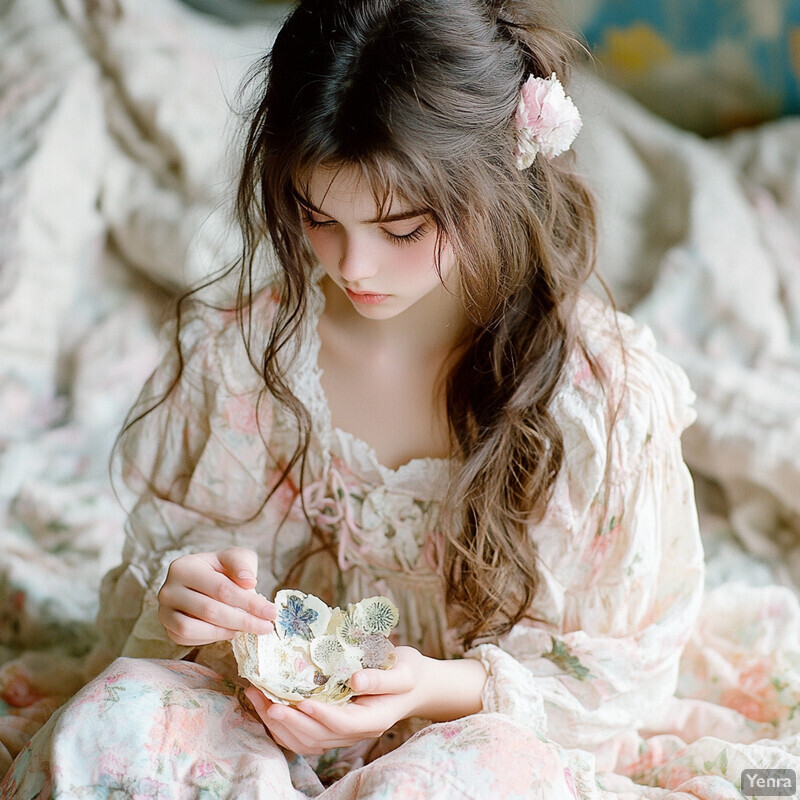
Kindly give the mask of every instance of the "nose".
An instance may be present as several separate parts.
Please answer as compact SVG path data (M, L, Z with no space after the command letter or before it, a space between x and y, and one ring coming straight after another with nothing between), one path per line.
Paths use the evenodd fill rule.
M339 272L346 283L353 284L372 277L378 272L376 253L374 253L368 242L356 236L348 235L343 238L339 261Z

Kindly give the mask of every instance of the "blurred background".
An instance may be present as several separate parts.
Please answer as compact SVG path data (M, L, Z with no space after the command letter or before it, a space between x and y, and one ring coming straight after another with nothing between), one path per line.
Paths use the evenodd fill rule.
M570 10L572 22L583 33L596 56L603 77L634 95L642 104L675 124L705 135L714 135L800 111L800 0L574 0L563 5Z
M800 112L800 0L561 0L557 6L570 25L584 36L597 61L601 75L615 85L631 93L643 105L676 125L706 136L714 135ZM286 12L287 4L268 0L185 0L190 6L230 22L240 23L262 19L272 20Z

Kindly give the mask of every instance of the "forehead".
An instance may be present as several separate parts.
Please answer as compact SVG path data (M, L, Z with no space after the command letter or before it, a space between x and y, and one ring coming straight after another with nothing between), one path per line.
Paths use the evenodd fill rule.
M301 201L306 201L311 207L329 212L331 208L352 208L375 217L416 209L427 209L431 206L418 198L414 199L398 188L391 172L385 169L372 170L364 165L347 164L342 166L316 166L301 173L295 181L295 193Z
M304 194L318 206L328 200L345 200L351 202L367 200L368 204L374 205L375 200L372 187L360 170L353 166L345 166L340 168L318 167L312 170L301 185L301 191L305 188Z

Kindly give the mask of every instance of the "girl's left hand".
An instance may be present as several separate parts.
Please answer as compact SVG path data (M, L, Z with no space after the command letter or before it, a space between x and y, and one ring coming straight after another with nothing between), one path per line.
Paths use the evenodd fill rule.
M377 739L397 721L413 715L422 695L428 671L426 667L429 659L412 647L399 646L394 649L398 661L388 670L372 669L359 670L351 677L351 686L359 695L347 703L337 705L306 699L294 707L269 701L256 687L248 687L246 693L275 742L286 749L301 755L320 754L331 748L350 746L366 739Z

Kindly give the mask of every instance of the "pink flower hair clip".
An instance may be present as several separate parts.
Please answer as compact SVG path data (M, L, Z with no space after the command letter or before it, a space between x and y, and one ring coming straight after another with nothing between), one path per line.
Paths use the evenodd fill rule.
M522 88L515 116L516 136L517 140L516 163L518 170L529 168L539 153L550 159L569 149L582 126L581 117L573 101L565 93L563 86L554 73L546 79L530 75Z

